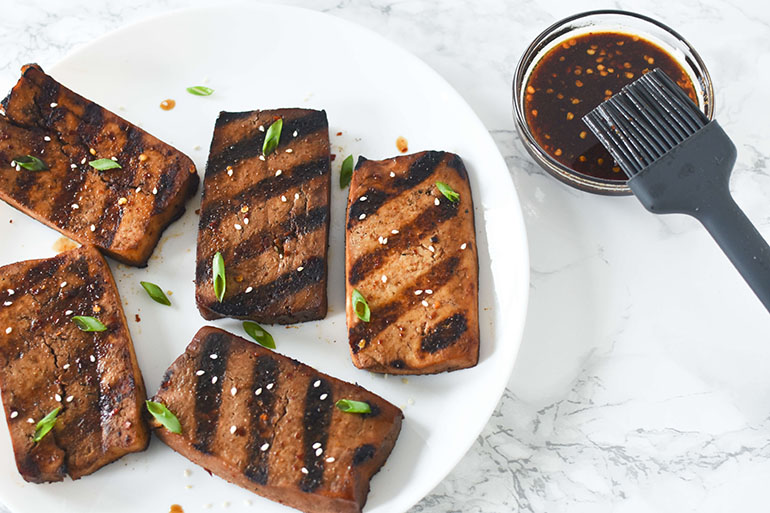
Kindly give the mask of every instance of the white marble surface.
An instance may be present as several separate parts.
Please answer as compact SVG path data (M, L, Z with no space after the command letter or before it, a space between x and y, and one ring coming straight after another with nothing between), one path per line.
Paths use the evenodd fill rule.
M415 1L293 0L289 3L322 10L371 28L419 55L454 85L482 118L505 156L520 196L529 233L532 270L530 310L520 355L504 398L475 445L459 466L410 513L491 512L767 512L770 499L770 420L770 317L703 230L690 218L650 216L634 198L603 198L575 191L553 180L531 162L517 138L511 116L510 84L514 65L530 40L558 17L601 6L582 0L511 0ZM658 18L682 33L700 52L711 72L717 93L717 117L738 146L739 155L731 186L736 198L766 237L770 239L770 101L770 4L757 1L631 0L601 5L638 11ZM48 67L72 49L122 25L177 8L210 3L205 1L145 0L130 3L117 0L3 0L0 21L0 89L15 83L20 65L34 60Z

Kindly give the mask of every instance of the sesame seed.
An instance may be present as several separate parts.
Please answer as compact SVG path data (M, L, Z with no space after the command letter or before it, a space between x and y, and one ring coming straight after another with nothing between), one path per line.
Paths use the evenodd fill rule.
M91 354L89 358L92 363L96 361L95 356Z
M219 357L218 356L216 353L212 353L210 356L210 359L215 360Z
M381 280L384 283L386 283L388 278L387 277L386 275L382 275Z
M227 170L227 174L228 176L232 176L233 175L233 171L231 167L230 169Z
M136 194L137 193L141 192L142 188L141 187L137 187L135 190Z
M333 457L329 457L324 460L328 463L333 463L335 460L335 458Z
M366 214L362 213L359 217L359 220L362 220L366 218Z
M51 141L51 138L48 136L44 136L44 141L49 142Z
M322 456L323 450L322 448L318 448L315 452L316 457Z
M237 394L237 389L236 387L232 387L230 391L231 395L234 396Z
M298 194L300 193L295 193L294 197L296 201L297 200L298 200L300 195Z
M283 202L287 202L287 199L285 195L282 195L281 197L281 201Z
M242 230L242 226L240 224L236 223L235 222L234 227L237 230Z
M90 225L90 231L95 232L96 228L94 224Z
M359 199L359 201L363 201L362 202L367 200L369 198L366 196L361 196Z
M427 294L433 294L433 293L432 289L426 289L425 292Z
M298 132L299 131L295 130L292 135L294 136L292 137L297 137L298 133Z
M196 370L196 375L199 376L203 375L206 372L203 370L198 370L197 372Z
M434 203L436 206L440 205L440 200L437 198L434 199Z
M191 471L189 469L185 469L184 471L184 475L185 477L189 477L191 475Z
M270 390L274 387L274 383L271 383L266 386L266 387L269 391Z
M383 237L381 236L379 237L378 238L378 242L381 244L383 244Z
M66 310L65 313L65 315L69 316L70 315L74 312L71 310Z
M275 172L275 176L280 176L282 174L282 170L280 169L279 169Z
M91 149L90 147L89 152L91 155L96 155L96 150L92 148Z
M265 130L265 129L263 125L259 125L259 128L258 126L259 131L264 132Z
M62 399L61 395L57 393L54 397L57 402L61 402L62 400Z
M245 293L249 293L253 291L253 287L249 286L245 291Z
M383 239L382 244L387 244L388 242L388 238L386 237L384 238Z
M55 102L51 102L53 103L50 103L50 107L52 108L56 108L58 105L59 104Z
M12 327L7 327L5 331L6 334L10 334L12 331Z
M394 177L396 176L394 172L391 171L390 173L390 177Z
M306 469L308 468L303 467L302 466L301 471L303 474L307 474L310 472Z
M399 234L399 230L395 229L391 231L391 235L392 234L394 235Z
M325 393L323 394L318 398L321 400L325 400L328 396L329 395Z
M213 376L211 380L211 381L212 384L216 384L217 380L218 382L218 378L217 376Z
M291 153L294 151L291 149L286 149L285 152L287 153Z
M243 213L247 213L249 211L249 207L246 205L245 205L241 207L240 211Z
M259 160L264 161L266 160L264 156L265 155L259 155Z
M243 220L244 224L247 225L249 224L249 218L247 217L246 216Z
M434 246L430 245L428 248L431 252L435 253L435 249Z
M77 168L77 164L73 163L70 165L71 169L75 169Z
M319 442L317 442L312 445L313 450L314 449L317 449L321 447L323 445Z
M264 452L268 450L270 445L268 444L270 443L264 443L260 448L261 451Z
M66 287L67 283L68 282L64 281L60 284L60 288L62 288Z
M17 172L20 171L21 168L20 165L17 164L15 168L15 169Z
M321 384L321 380L317 380L313 383L313 387L315 388L318 388Z
M111 160L115 161L116 163L117 161L117 157L113 156L112 158L111 156Z
M419 289L417 290L415 290L414 294L419 296L420 295L423 293L423 290Z
M138 156L139 161L142 162L146 161L149 158L143 153Z
M79 163L84 164L87 162L87 158L85 156L81 161L81 162Z
M66 402L68 402L69 403L73 401L74 398L75 397L71 395L66 398Z
M74 204L72 204L71 207L73 210L79 209L79 205L76 203Z
M63 366L63 370L66 370L70 368L70 364L68 363L64 365Z
M233 434L236 432L237 428L237 426L236 425L232 425L230 428L230 433Z
M299 266L297 269L298 272L302 272L304 269L304 267L303 266Z
M158 190L157 187L154 187L152 191L153 196L154 195L157 195Z
M27 421L28 423L33 424L35 423L35 420L32 418L28 418Z
M260 396L262 392L262 388L261 387L259 388L255 391L255 395Z
M11 420L12 419L17 417L18 415L18 411L12 411L10 415Z
M464 242L460 247L461 250L465 250L467 246L466 242L465 244Z
M117 201L118 205L124 205L128 202L127 198L123 197L122 197Z
M12 295L16 292L12 289L7 289L7 293L10 295Z
M428 307L429 305L427 301L425 300L424 299L421 303L424 307Z
M6 301L3 303L5 307L10 306L12 305L12 302L10 301Z

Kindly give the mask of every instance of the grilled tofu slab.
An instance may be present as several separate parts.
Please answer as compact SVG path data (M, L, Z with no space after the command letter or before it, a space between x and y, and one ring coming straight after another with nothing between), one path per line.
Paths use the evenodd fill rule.
M93 245L109 256L129 265L144 266L166 227L184 212L185 203L197 190L199 179L193 162L184 154L109 111L61 85L34 64L22 67L22 76L2 105L5 115L0 120L0 199L78 242ZM38 158L47 166L46 170L32 171L19 166L15 159L29 155ZM122 167L99 171L89 164L100 159L113 159Z
M129 453L146 449L150 434L142 414L145 389L115 284L108 266L100 252L91 246L84 246L48 259L20 262L0 268L0 391L18 469L25 480L37 483L62 480L67 473L76 480ZM36 444L33 440L37 422L57 408L61 408L52 430ZM100 320L108 329L101 332L82 332L72 320L72 316L91 316Z
M472 367L477 363L479 346L478 308L478 266L472 197L466 169L459 156L446 152L429 151L378 161L359 158L350 186L347 211L346 250L346 312L352 360L357 367L376 372L395 374L426 374ZM354 289L364 296L370 309L370 322L363 322L355 312L352 297ZM455 203L439 190L437 182L448 184L460 197Z
M324 318L327 311L326 292L330 189L330 161L328 124L325 112L307 109L282 109L244 112L222 112L217 120L206 170L197 248L196 299L200 313L206 319L229 317L254 320L259 322L287 324ZM212 259L218 251L222 254L226 269L226 293L221 303L215 295L212 276ZM283 126L278 146L274 152L263 155L263 145L267 131L277 119L282 119Z
M346 383L217 328L204 327L196 335L185 351L168 369L154 401L163 403L181 421L182 433L175 434L156 423L153 428L158 436L173 449L222 478L270 499L310 513L358 513L365 503L371 478L385 462L399 434L403 415L397 407L358 386ZM334 406L341 397L370 403L371 414L344 413Z

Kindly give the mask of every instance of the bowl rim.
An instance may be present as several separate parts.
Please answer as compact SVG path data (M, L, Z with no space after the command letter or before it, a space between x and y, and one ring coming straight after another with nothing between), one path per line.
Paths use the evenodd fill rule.
M714 107L714 97L713 84L709 71L697 50L678 32L662 22L643 14L631 11L616 9L599 9L580 12L558 20L539 33L527 47L518 61L514 71L512 87L514 119L518 133L526 149L539 165L554 177L567 184L584 191L605 195L632 195L627 180L608 180L587 175L571 169L555 159L541 148L532 134L520 104L523 81L529 68L537 54L542 50L537 47L545 38L562 27L574 21L594 16L609 15L623 16L649 23L668 33L684 45L688 53L687 58L695 62L689 66L700 75L704 104L702 108L709 119L713 119Z

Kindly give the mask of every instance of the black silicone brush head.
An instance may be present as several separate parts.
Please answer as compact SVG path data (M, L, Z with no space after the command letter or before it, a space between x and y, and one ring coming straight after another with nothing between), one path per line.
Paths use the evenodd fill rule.
M625 87L619 92L587 114L583 119L586 124L608 150L626 174L631 178L708 124L709 120L676 83L660 69L655 69Z

